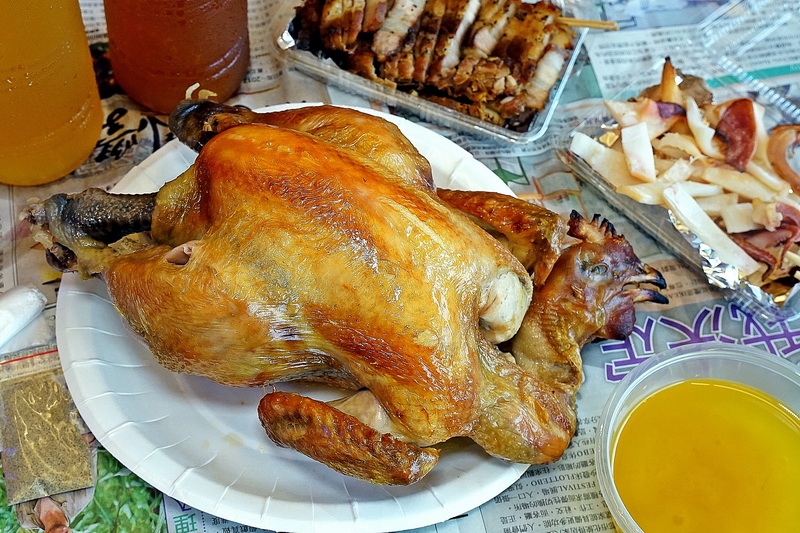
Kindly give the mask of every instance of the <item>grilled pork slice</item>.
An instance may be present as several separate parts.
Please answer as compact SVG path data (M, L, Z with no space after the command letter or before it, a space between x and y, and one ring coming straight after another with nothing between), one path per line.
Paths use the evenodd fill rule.
M365 0L364 15L362 26L362 31L368 33L373 33L379 30L385 18L389 8L389 0Z
M381 73L384 79L400 85L407 85L412 82L415 65L415 59L414 54L415 44L418 37L419 20L409 31L404 40L399 51L386 59L382 66Z
M427 80L432 85L442 88L447 86L448 82L447 78L454 73L461 59L461 44L477 15L481 0L448 0L445 14L443 18Z
M524 92L526 96L526 107L539 110L543 108L549 97L550 91L557 81L567 60L568 54L572 47L572 32L567 28L559 26L548 27L551 38L550 43L538 64L532 77L524 82Z
M550 38L546 29L560 13L559 8L548 2L540 2L533 4L518 2L517 8L507 24L493 51L492 55L517 63L522 68L523 64L529 62L537 62L541 57Z
M365 7L365 0L326 0L322 8L320 24L320 31L324 45L332 50L347 51L351 50L355 45L363 24Z
M515 97L506 99L499 102L498 111L502 116L509 118L516 117L528 110L542 110L549 99L550 92L558 80L568 56L568 51L572 46L571 42L572 34L568 28L552 25L546 28L551 37L550 42L540 60L534 64L529 62L519 75L520 91Z
M468 45L464 48L464 55L468 57L474 56L484 58L489 57L492 53L504 31L509 21L516 11L521 0L484 0L476 20L471 29Z
M414 71L412 76L414 81L420 84L425 82L431 62L444 15L447 7L447 0L428 0L420 20L419 30L416 39L414 51Z
M453 78L454 93L466 96L470 100L477 103L492 101L507 96L516 96L519 89L519 84L512 74L510 68L501 58L482 58L470 56L462 60Z
M390 87L416 90L420 96L489 122L522 130L532 116L544 107L565 63L574 35L572 29L555 22L562 10L548 0L531 4L523 0L305 0L305 4L297 10L295 24L299 33L306 32L315 21L319 22L320 33L298 40L300 48L316 52L335 51L348 53L332 55L342 67L363 77ZM317 42L317 48L302 45Z
M543 108L566 60L565 49L571 46L572 31L552 23L561 10L552 4L545 2L530 4L517 0L490 0L484 4L472 29L471 37L452 80L451 93L468 99L474 105L468 111L471 116L479 116L494 123L513 124L517 128L535 112Z
M424 9L426 0L396 0L383 21L380 28L373 36L372 49L376 55L378 60L382 62L391 55L399 51L408 33L417 23Z

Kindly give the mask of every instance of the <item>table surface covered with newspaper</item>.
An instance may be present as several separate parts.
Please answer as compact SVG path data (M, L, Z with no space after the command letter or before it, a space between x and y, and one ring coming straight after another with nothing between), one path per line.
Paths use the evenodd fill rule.
M515 533L520 532L579 533L614 531L594 473L594 430L609 392L636 364L665 349L715 340L755 346L800 364L800 320L770 323L749 315L708 285L701 275L669 255L579 183L553 153L562 134L603 99L615 95L636 74L663 56L679 57L682 69L689 71L700 50L688 46L697 24L726 2L719 0L603 0L590 3L598 9L598 18L617 21L620 32L591 31L547 134L532 145L505 145L433 125L426 125L463 147L502 178L516 194L536 194L548 208L564 215L574 208L584 213L607 213L621 232L632 241L639 256L663 272L668 282L669 307L640 307L634 335L623 341L600 341L583 348L585 381L578 397L579 430L564 456L553 464L532 467L505 491L467 514L415 530L421 533ZM43 263L41 250L29 250L32 244L16 217L31 196L45 197L57 192L74 192L93 185L109 188L171 138L164 117L145 113L122 94L105 94L103 99L106 115L102 136L91 159L70 177L35 189L0 186L0 293L25 285L37 287L48 299L42 314L0 349L0 369L27 361L25 368L55 352L55 308L58 280ZM97 531L96 522L120 523L124 514L133 522L121 530L228 533L262 530L215 516L154 491L103 451L97 455L97 488L73 513L73 531ZM250 13L252 65L241 91L232 101L255 107L291 102L325 102L382 109L380 105L327 87L296 72L284 71L274 55L270 17L279 0L251 0ZM800 101L800 35L792 31L776 33L752 48L740 61L749 72L758 72L764 82L795 102ZM90 42L101 45L106 39L101 0L80 0ZM24 513L0 504L0 530L21 531L42 526L24 518ZM113 500L114 517L109 517L102 499ZM140 491L146 495L135 502L130 495Z

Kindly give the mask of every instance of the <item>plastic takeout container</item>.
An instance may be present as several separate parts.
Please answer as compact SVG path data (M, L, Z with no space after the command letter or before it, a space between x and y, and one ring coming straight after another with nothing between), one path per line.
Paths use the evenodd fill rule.
M367 79L340 68L330 59L319 57L308 51L300 50L292 34L292 20L295 15L294 7L288 6L277 16L274 32L278 52L287 66L316 79L350 93L365 97L391 107L395 107L429 122L449 127L459 131L488 137L503 142L517 144L526 144L541 138L548 129L560 99L577 59L588 30L576 28L573 48L568 57L560 77L550 92L550 97L544 108L535 114L526 131L516 131L498 126L406 92ZM590 15L579 13L569 7L564 7L564 15L591 19Z
M769 50L772 42L779 40L781 35L787 34L796 38L798 25L800 21L800 2L793 0L734 0L720 7L699 24L697 40L720 68L740 80L757 89L760 94L787 115L793 116L795 121L800 121L800 112L798 102L788 99L761 81L765 77L770 76L770 68L760 64L747 66L743 61L745 54L756 46ZM777 56L781 58L781 53L776 51Z
M615 486L613 474L613 457L618 431L631 411L644 400L656 392L677 383L696 378L716 379L740 384L760 391L772 397L795 414L800 413L800 370L796 365L763 351L746 346L714 342L669 350L654 356L642 363L632 371L617 385L602 411L596 434L595 456L599 486L617 528L624 533L642 533L641 529L630 515Z
M796 285L791 292L777 295L741 279L736 268L720 263L713 250L694 236L670 211L662 207L641 204L619 193L582 159L569 151L569 145L576 132L581 132L597 140L618 125L603 104L599 104L586 118L563 139L558 154L580 180L596 190L615 208L641 228L670 253L704 273L711 284L721 289L727 297L749 312L768 321L791 319L800 314L800 291ZM671 62L684 73L703 78L713 93L715 104L736 98L750 98L765 107L764 122L768 130L779 124L800 123L800 109L776 91L746 72L733 60L739 59L755 38L762 40L772 32L783 30L785 25L800 24L800 2L769 1L737 1L724 6L700 25L696 40L708 49L705 59L694 57L692 67L682 66L680 55L672 55ZM626 100L659 80L664 63L663 59L657 62L612 100ZM792 4L778 17L772 17L782 4ZM761 17L771 16L769 24L764 24ZM687 42L686 47L698 46L693 42Z

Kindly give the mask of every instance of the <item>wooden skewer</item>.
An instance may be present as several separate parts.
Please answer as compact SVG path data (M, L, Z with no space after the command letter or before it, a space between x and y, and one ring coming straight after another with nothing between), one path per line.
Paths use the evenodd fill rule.
M543 195L539 193L533 192L523 193L521 192L516 194L518 198L537 205L542 205Z
M616 31L620 29L615 21L608 21L589 19L580 19L562 16L555 19L558 23L570 26L583 27L589 28Z

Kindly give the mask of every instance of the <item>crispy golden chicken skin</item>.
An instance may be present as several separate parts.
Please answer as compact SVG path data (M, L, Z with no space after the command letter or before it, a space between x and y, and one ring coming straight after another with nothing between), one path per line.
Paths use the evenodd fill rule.
M258 386L292 380L318 381L352 390L330 403L277 391L266 393L257 411L268 436L344 473L376 483L408 484L426 475L439 459L435 445L454 437L470 437L492 455L516 462L539 463L558 459L575 432L575 395L581 382L580 347L596 335L629 335L635 301L665 301L657 291L638 287L647 282L663 288L663 277L637 259L630 246L606 221L588 221L575 214L569 224L518 199L498 194L436 191L415 171L393 172L391 165L403 160L419 171L416 150L388 165L374 148L397 142L395 127L373 116L358 123L376 135L375 145L335 142L303 131L266 124L236 124L206 137L194 166L152 195L114 195L91 189L72 196L58 195L29 207L26 216L57 267L104 278L115 306L164 367L234 386ZM352 112L320 107L316 119L304 111L296 116L304 123L351 121ZM116 241L127 232L145 232L146 239ZM566 229L578 242L561 253ZM552 296L569 292L568 306Z

